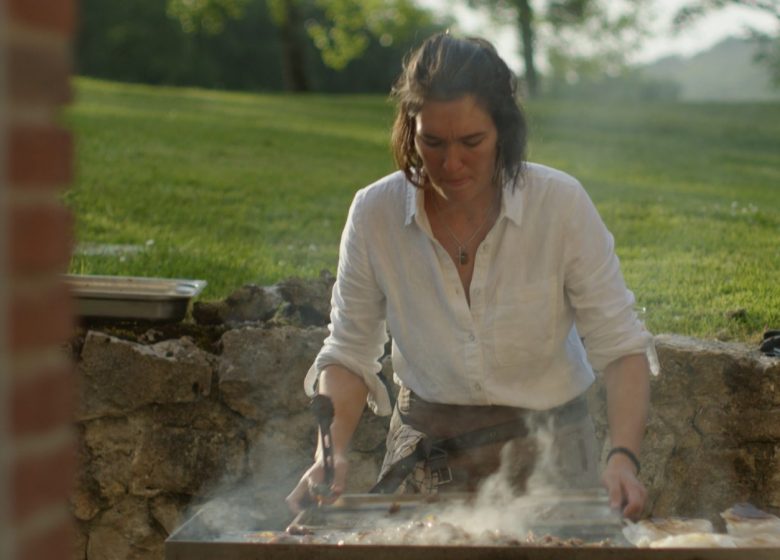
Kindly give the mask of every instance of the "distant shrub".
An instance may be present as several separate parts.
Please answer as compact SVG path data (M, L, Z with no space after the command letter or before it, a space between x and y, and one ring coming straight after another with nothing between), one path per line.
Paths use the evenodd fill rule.
M547 83L546 92L547 96L554 99L577 99L593 101L607 101L611 102L622 101L674 101L679 100L681 93L681 86L675 82L668 80L653 79L642 76L639 71L632 71L618 76L602 76L581 78L575 81L568 81L562 78L550 78Z

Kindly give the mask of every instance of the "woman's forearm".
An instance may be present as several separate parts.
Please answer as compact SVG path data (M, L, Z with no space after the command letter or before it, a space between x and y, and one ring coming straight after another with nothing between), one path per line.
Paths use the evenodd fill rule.
M607 393L607 408L610 440L613 447L624 447L630 449L638 458L645 431L649 407L650 388L649 383L649 366L645 354L636 354L623 357L613 362L606 368L604 377Z
M331 398L334 406L334 418L331 427L332 446L334 454L345 455L350 442L361 417L366 401L368 390L362 379L357 375L340 365L327 365L320 375L318 392ZM316 457L320 457L321 451L319 444Z

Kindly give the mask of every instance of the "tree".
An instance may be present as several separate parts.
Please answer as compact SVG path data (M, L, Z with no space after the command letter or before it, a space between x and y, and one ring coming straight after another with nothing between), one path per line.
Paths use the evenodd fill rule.
M630 55L639 49L648 32L645 24L649 19L650 3L645 0L623 0L619 1L593 0L580 3L581 9L571 17L570 12L562 12L563 18L554 17L555 2L551 4L548 10L547 24L542 27L551 80L559 82L577 82L614 78L626 73Z
M533 2L529 0L467 0L471 6L488 8L497 22L514 21L518 30L524 64L524 79L529 96L536 97L540 90L539 74L536 66L537 42L541 39L545 46L545 50L555 71L570 75L574 68L593 69L599 66L614 67L625 61L631 45L639 45L638 39L642 34L642 21L643 7L648 3L641 0L624 0L618 2L603 0L552 0Z
M780 30L780 0L700 0L685 5L676 14L673 22L675 29L679 31L689 26L700 18L711 12L731 6L740 6L752 9L772 16L776 21ZM756 59L766 64L771 72L772 79L775 85L780 87L780 32L773 36L751 28L750 32L758 47Z
M272 18L278 29L283 53L282 59L287 88L294 91L305 91L310 88L305 59L306 41L311 39L323 61L330 68L340 70L365 51L372 39L377 39L382 45L388 45L410 33L414 28L432 25L432 17L428 12L417 7L413 0L167 0L169 13L180 21L185 30L193 31L199 29L212 33L221 33L228 18L241 18L246 5L255 2L266 2Z
M217 35L194 29L185 33L178 19L172 19L166 11L166 4L158 0L135 0L128 2L121 0L80 0L78 18L80 23L75 46L75 67L78 74L121 81L154 84L179 85L248 90L278 90L283 88L280 47L275 35L276 27L271 21L264 4L248 5L242 20L226 19L223 34ZM317 79L323 73L316 66ZM263 68L263 72L253 71L254 68Z
M522 55L524 63L525 81L530 97L535 97L538 92L538 76L535 59L535 29L536 19L534 10L529 0L468 0L468 4L474 7L483 7L489 9L497 22L508 21L515 21L520 34Z
M674 20L674 25L679 29L689 24L712 11L735 5L753 9L767 13L775 17L780 23L780 0L701 0L686 4L676 14Z

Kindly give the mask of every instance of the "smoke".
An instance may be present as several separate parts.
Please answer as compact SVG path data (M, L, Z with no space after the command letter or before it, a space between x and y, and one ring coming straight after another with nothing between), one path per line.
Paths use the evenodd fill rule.
M422 499L410 505L398 499L405 509L399 515L380 505L371 515L361 511L353 512L348 524L337 512L323 521L305 522L313 527L321 523L321 530L315 531L315 542L350 544L410 544L427 545L482 544L486 545L524 543L530 534L555 534L556 527L550 520L573 515L569 505L562 511L561 497L568 482L559 474L555 436L551 421L538 426L528 426L533 438L510 441L502 448L499 469L483 481L475 494L467 499L449 499L445 493L431 504ZM258 442L268 439L271 449L259 442L251 455L265 473L273 472L277 488L251 478L240 483L214 488L209 494L217 497L191 510L187 524L175 534L175 540L237 542L276 542L280 530L292 517L284 506L283 497L295 484L298 470L289 468L291 462L307 462L308 456L297 457L293 450L287 448L276 430L269 426L270 432ZM533 468L524 485L518 483L519 457L532 452L536 457ZM605 515L603 510L583 512L591 518ZM305 537L295 537L295 542L308 542ZM391 504L394 497L388 496L386 504Z
M512 441L502 447L500 468L483 481L475 495L467 499L448 499L446 494L439 495L440 501L429 507L423 506L410 518L394 519L390 516L361 523L354 531L330 536L330 542L342 544L485 545L515 545L534 542L540 537L551 535L564 539L577 538L591 542L620 537L620 517L608 508L605 495L601 489L576 490L576 494L565 489L567 483L559 473L555 444L555 432L550 422L534 427L533 450L537 458L533 470L523 487L517 484L517 457L529 450L527 445ZM573 502L567 498L575 495L579 498Z
M307 447L301 444L301 438L313 438L313 424L309 413L306 411L290 417L267 420L262 427L248 433L247 438L249 442L245 458L244 476L237 480L235 476L227 476L201 489L200 496L182 515L183 523L173 534L175 539L192 541L241 540L246 533L261 531L282 531L289 524L293 517L283 500L297 482L302 472L310 465L311 455Z
M542 515L558 505L556 497L560 494L561 482L556 465L554 446L554 432L550 423L536 427L534 439L536 456L534 468L527 480L524 491L518 488L515 482L515 472L516 442L510 441L502 448L500 468L481 483L473 503L457 504L444 510L439 517L441 521L466 529L475 536L500 534L523 541L533 529Z

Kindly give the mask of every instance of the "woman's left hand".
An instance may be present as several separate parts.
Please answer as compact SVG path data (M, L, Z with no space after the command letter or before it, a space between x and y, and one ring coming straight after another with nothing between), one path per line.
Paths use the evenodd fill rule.
M602 481L608 492L610 507L621 512L625 518L626 517L634 521L638 520L644 509L648 491L637 477L634 464L626 457L616 454L609 460L602 476Z
M629 519L637 520L643 512L648 492L637 477L639 468L638 456L648 417L650 387L649 380L650 370L645 354L633 354L621 358L611 363L604 372L607 395L607 413L609 428L609 439L614 449L624 448L634 455L634 459L623 453L611 453L602 477L602 481L608 492L611 506Z

